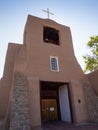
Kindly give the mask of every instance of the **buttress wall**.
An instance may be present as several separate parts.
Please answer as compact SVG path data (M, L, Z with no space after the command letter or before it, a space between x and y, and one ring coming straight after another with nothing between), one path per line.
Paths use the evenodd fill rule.
M21 46L22 45L10 43L8 44L8 48L5 61L4 73L2 78L0 82L0 116L5 116L6 113L9 100L11 87L12 85L13 74L14 68L15 58L16 60L16 55L18 51Z
M97 95L98 97L98 70L96 71L95 71L91 73L86 75L90 82L93 88Z

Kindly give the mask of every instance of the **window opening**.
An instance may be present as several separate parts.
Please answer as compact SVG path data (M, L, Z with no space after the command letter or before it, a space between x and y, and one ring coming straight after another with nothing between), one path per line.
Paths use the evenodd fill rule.
M54 71L59 71L58 60L58 58L56 57L50 57L51 66L51 70Z
M44 42L49 43L56 44L54 45L59 45L59 31L55 29L48 27L44 27L43 38Z

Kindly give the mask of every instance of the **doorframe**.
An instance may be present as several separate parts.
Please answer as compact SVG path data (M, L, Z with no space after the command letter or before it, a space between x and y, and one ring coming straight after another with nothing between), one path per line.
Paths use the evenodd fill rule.
M43 82L44 83L48 82L46 83L55 83L53 84L57 83L55 84L60 84L59 87L63 85L67 85L68 93L69 103L70 111L71 119L71 123L75 122L73 121L73 117L72 104L71 96L71 92L70 88L69 83L63 82L59 82L47 81L43 81L41 79L40 84L40 106L41 120L42 123L42 108L41 101L42 97L41 92L42 91L41 88L42 87L41 84ZM58 119L59 120L61 121L61 113L60 106L59 93L59 88L57 91L57 99L56 97L57 105ZM51 99L51 98L50 97L50 99Z
M72 107L73 109L72 105L71 92L71 90L69 84L71 83L67 83L68 92L69 102L70 109L71 119L71 123L74 123L73 114L73 110Z

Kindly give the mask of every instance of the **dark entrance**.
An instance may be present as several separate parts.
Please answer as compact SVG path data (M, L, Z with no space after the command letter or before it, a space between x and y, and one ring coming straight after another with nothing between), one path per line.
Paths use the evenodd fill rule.
M61 118L60 110L59 97L59 88L62 84L63 86L63 83L49 82L41 82L41 91L40 89L41 95L41 113L42 121L49 121L60 120Z
M41 81L40 84L40 93L41 99L40 97L41 105L41 118L42 122L45 121L55 121L60 120L65 121L71 123L72 121L72 112L70 108L71 108L70 96L68 95L70 95L68 87L68 84L67 83L51 82L47 82Z

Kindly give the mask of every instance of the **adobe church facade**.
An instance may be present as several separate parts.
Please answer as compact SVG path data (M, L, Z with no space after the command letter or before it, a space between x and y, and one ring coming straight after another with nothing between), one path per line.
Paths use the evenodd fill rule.
M35 127L36 126L41 126L42 122L53 121L57 121L59 120L71 123L98 122L98 106L95 104L98 104L98 82L97 80L98 72L96 72L96 78L94 78L96 83L94 85L92 79L93 75L84 75L75 57L72 42L72 38L70 28L55 22L55 21L48 19L43 19L33 16L29 15L25 26L24 33L23 45L14 43L9 43L6 57L4 72L3 76L0 82L0 117L5 119L5 126L8 125L10 130L14 130L14 126L18 129L25 126L29 130L29 126Z

